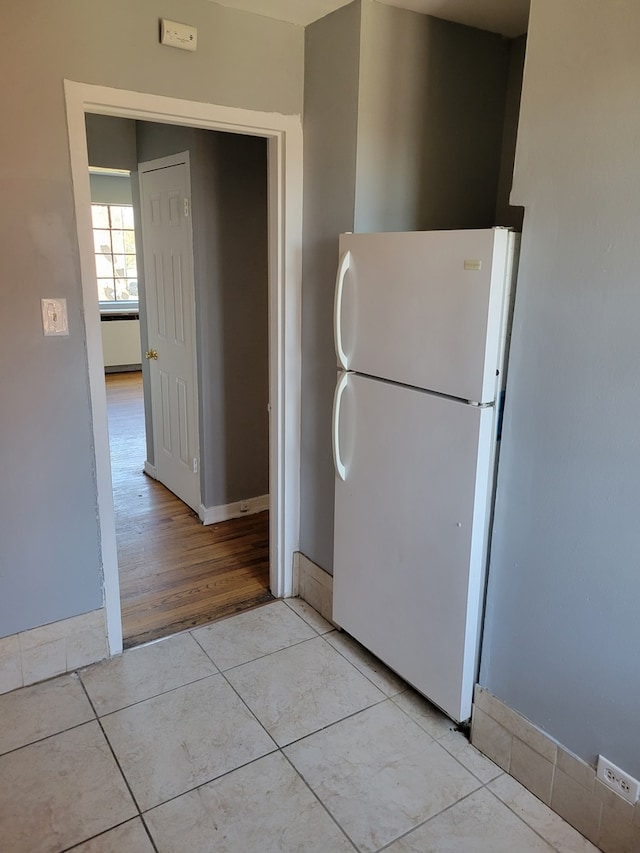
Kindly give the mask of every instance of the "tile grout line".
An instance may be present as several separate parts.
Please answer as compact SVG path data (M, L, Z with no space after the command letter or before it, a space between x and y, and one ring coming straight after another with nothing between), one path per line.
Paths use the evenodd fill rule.
M447 748L444 744L440 743L440 739L434 737L430 735L433 739L433 741L439 745L442 749L446 751L448 755L460 765L463 769L474 777L479 783L479 787L474 790L464 797L456 802L460 802L465 799L472 794L484 788L513 814L520 821L536 834L547 844L555 851L556 849L550 840L546 838L518 814L515 810L511 808L509 804L505 802L496 794L491 790L488 786L502 775L511 775L506 771L499 767L500 771L496 776L489 780L485 782L481 779L471 770L467 767L451 752ZM399 706L396 706L407 715L409 719L413 719L404 709ZM441 814L456 804L455 803L448 807L437 814ZM419 825L421 826L428 822L433 818L430 818L422 824ZM417 721L413 720L417 725L421 725ZM469 744L472 748L473 746L469 740ZM453 729L451 730L455 732L457 730ZM425 733L430 734L429 731Z
M151 695L114 709L100 713L96 712L96 716L100 719L137 706L147 701L158 698L162 696L167 695L181 689L201 682L209 678L222 674L218 669L216 671L205 676L188 681L182 684L176 685L158 693L154 693ZM82 682L84 687L84 682Z
M557 853L557 848L551 841L543 836L536 828L532 826L507 803L502 800L497 794L487 787L488 783L485 787L491 795L503 805L522 823L526 826L540 838L556 853ZM540 800L541 803L545 804Z
M219 669L219 674L221 675L225 682L230 688L247 710L251 716L258 724L262 730L263 730L273 743L275 747L274 751L280 749L279 745L277 743L273 737L246 702L227 678L225 672L229 671L236 667L232 667L225 671ZM204 648L200 646L208 657L210 657ZM194 637L193 639L200 645L197 639ZM216 667L218 665L210 658Z
M93 718L76 724L36 739L34 740L0 754L0 760L4 757L15 753L30 746L43 743L59 735L64 734L91 723L92 722L98 722L97 716Z
M472 770L463 763L445 744L440 742L448 735L443 735L442 738L435 738L436 742L446 751L449 756L457 762L460 766L474 777L479 783L481 787L485 787L505 773L495 762L491 762L498 768L499 772L491 780L484 781ZM463 733L454 728L451 732L458 734L463 738L470 748L475 748ZM479 750L475 750L484 758L488 761L492 761L488 757L483 755Z
M333 633L343 635L351 639L355 642L359 642L345 632L335 629L320 636L328 645L349 663L378 690L388 698L406 692L410 685L394 673L381 661L379 662L396 677L400 679L406 687L394 694L388 694L380 687L364 672L339 649L329 642L327 636ZM365 651L369 651L362 647Z
M182 797L195 792L219 781L239 770L250 766L265 758L276 754L281 751L278 747L262 755L256 757L222 773L183 791L169 797L169 798L151 806L139 814L142 819L151 812Z
M270 739L275 747L268 752L235 767L183 791L144 810L141 810L132 792L123 770L121 768L114 751L98 717L97 720L114 756L119 769L123 776L142 820L149 835L150 835L144 816L150 811L178 798L201 788L227 776L237 770L250 765L269 755L271 755L280 750L278 745L271 736L244 701L237 693L233 687L224 676L223 672L219 671L203 679L199 679L195 682L190 682L191 685L215 676L221 676L253 717L261 728ZM149 698L157 698L161 696L166 695L180 689L180 687L176 687L169 690ZM105 717L119 712L115 711L104 715ZM141 701L133 704L137 705L149 700L140 700ZM127 706L127 708L134 707L133 705ZM154 850L156 850L155 843L154 844ZM189 685L180 685L184 687Z
M154 851L155 853L159 853L157 846L154 840L149 827L145 818L145 813L141 813L140 819Z
M434 742L439 743L440 738L438 738L433 735L426 729L413 717L409 714L407 710L398 704L395 700L396 697L401 695L408 691L404 691L400 694L396 694L392 697L388 697L391 702L393 702L394 706L399 710L410 720L414 723L425 733L430 737L431 737ZM453 728L448 731L456 731ZM440 737L446 736L445 734ZM412 687L408 689L413 689ZM422 694L418 694L419 696ZM425 701L429 701L425 699Z
M389 842L375 853L381 853L392 845L416 831L460 804L481 790L486 790L496 801L507 809L512 814L525 826L542 840L554 853L558 853L558 848L533 827L529 824L495 793L487 786L496 779L493 779L486 783L482 783L479 787L465 795L456 801L435 814L431 816L421 823Z
M6 691L0 693L0 698L14 694L26 690L37 687L64 677L72 676L79 673L80 669L85 668L84 666L72 670L60 672L37 681L27 684L23 684L10 690ZM86 666L93 666L109 659L103 659L102 661L98 661Z
M226 673L245 665L256 661L261 660L291 648L298 646L316 639L324 639L324 635L321 635L316 632L317 636L285 646L274 651L245 662L223 670L219 670L219 673L263 729L275 744L277 749L281 750L298 742L309 736L326 729L367 709L383 703L391 698L383 693L376 685L373 685L381 695L382 698L321 727L299 737L281 746L277 742L233 685L226 676ZM374 684L350 661L349 661L341 655L345 661L372 684ZM196 637L193 638L200 645ZM201 646L206 655L206 650ZM215 661L210 657L215 666ZM332 648L331 644L327 644ZM338 650L334 649L339 654Z
M431 822L466 800L481 790L482 786L459 798L459 799L427 818L423 821L385 844L376 851L376 853L381 853L392 845Z
M283 750L299 743L304 740L322 732L326 731L341 723L358 715L359 714L383 704L386 702L391 701L389 697L384 696L382 699L351 712L342 717L290 741L283 745L277 748Z
M257 655L256 657L222 669L194 636L193 638L198 644L216 667L220 673L227 672L257 661L262 660L285 650L299 646L317 639L324 639L323 636L316 632L316 636L306 638L303 640L297 641L266 653Z
M283 599L276 599L284 602L289 608L293 612L321 636L332 631L337 630L336 626L324 617L304 599L298 595ZM306 603L308 607L318 614L319 618L323 619L329 626L329 630L325 632L321 632L309 621L288 603L293 600L298 600Z
M139 817L142 818L142 812L127 778L123 770L113 747L105 731L100 718L97 713L90 696L81 678L80 680L84 691L91 706L96 714L96 719L105 740L113 757L117 767L123 779ZM157 853L157 849L152 839L151 839L154 849ZM146 824L143 822L146 830Z
M333 727L349 719L386 702L390 702L424 733L431 740L431 744L437 744L477 782L478 786L468 793L440 811L388 842L375 852L378 853L446 811L484 788L489 783L484 783L443 746L436 738L424 729L402 708L394 703L392 697L386 695L382 700L352 713L319 729L293 741L280 748L281 752L342 832L354 846L356 850L360 849L351 838L333 815L320 796L314 789L285 753L285 749L317 734Z
M443 744L438 740L434 741L446 752L448 756L452 759L478 782L478 786L475 790L479 790L488 784L481 779L454 754Z
M323 809L332 821L352 845L355 851L360 851L358 845L354 842L329 809L320 796L307 781L303 775L284 752L284 748L280 748L279 752L301 780L307 789Z
M307 782L302 775L284 752L285 749L299 742L320 732L330 728L360 713L385 702L390 701L390 697L386 696L381 690L374 685L381 695L381 699L371 704L357 710L320 728L306 734L283 745L278 744L273 737L250 707L245 700L226 677L226 673L231 671L245 664L260 660L285 650L302 644L318 638L326 641L325 636L319 633L311 624L309 627L316 632L316 636L290 645L237 665L220 671L220 673L235 694L274 743L276 748L268 755L279 753L293 769L297 776L301 779L303 783L340 831L352 845L356 851L360 848L357 846L332 814L319 796ZM366 678L354 664L346 659L337 649L334 649L343 659L361 675ZM241 768L237 767L206 783L203 783L204 786L223 777ZM261 756L244 765L241 765L242 768L267 756ZM201 785L190 790L196 790L203 786ZM200 644L196 637L193 639ZM366 679L372 684L371 679ZM332 649L331 643L327 643ZM201 646L207 655L205 648ZM301 618L299 614L294 614ZM215 665L215 661L210 658Z
M78 846L83 845L105 835L113 830L123 826L141 817L141 815L137 815L114 825L103 831L75 843L70 847L66 847L57 852L60 853L69 853L77 848ZM154 849L155 853L158 853L157 849L154 844Z

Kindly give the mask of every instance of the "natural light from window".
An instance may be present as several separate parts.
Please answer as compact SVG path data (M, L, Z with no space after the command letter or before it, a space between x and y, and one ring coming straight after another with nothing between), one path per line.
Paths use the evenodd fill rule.
M117 204L95 204L91 205L98 293L101 310L138 310L138 286L133 209L133 205Z

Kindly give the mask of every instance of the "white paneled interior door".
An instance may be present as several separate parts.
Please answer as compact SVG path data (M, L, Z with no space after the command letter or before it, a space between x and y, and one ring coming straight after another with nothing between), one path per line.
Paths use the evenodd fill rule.
M200 490L195 341L195 314L192 235L190 214L189 167L187 155L181 155L184 161L165 166L166 159L144 163L139 166L148 339L147 357L149 361L153 433L154 461L157 479L198 513L200 501Z

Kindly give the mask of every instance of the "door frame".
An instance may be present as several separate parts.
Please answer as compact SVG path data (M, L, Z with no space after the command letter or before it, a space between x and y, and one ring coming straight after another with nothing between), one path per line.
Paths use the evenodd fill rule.
M302 176L302 132L301 117L210 104L65 80L64 84L71 167L80 262L94 449L99 531L108 642L111 655L123 651L116 538L100 321L91 228L89 170L84 113L91 113L259 136L268 139L268 214L269 398L270 588L275 597L289 597L293 590L293 556L299 545L301 367Z

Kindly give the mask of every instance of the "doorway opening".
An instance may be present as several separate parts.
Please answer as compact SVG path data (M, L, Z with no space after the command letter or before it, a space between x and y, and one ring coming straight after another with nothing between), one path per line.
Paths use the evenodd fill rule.
M301 124L298 118L198 103L65 81L70 149L80 251L94 438L106 617L110 651L113 655L123 649L114 509L108 441L106 396L91 231L87 149L84 122L86 112L195 128L210 129L266 138L267 142L268 196L268 311L269 320L268 367L269 411L269 516L270 548L269 571L271 592L279 598L293 593L293 555L298 545L299 491L300 347L300 290L302 213Z
M272 599L269 591L267 161L264 138L88 114L86 120L97 280L107 388L107 401L124 645L130 647L206 623ZM203 528L199 520L218 522Z

